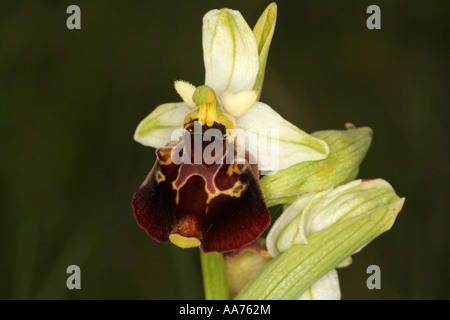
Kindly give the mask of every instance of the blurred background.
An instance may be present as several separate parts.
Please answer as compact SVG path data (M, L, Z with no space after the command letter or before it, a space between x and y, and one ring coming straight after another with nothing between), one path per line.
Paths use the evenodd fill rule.
M1 4L0 23L0 218L0 299L203 299L198 250L184 250L154 242L136 225L130 205L131 197L153 165L155 150L136 143L132 137L137 124L160 103L181 101L173 88L173 80L181 78L199 86L204 80L201 38L202 17L209 9L228 7L240 10L252 28L269 2L261 0L229 1L104 1L12 1ZM261 101L268 103L284 117L307 132L325 129L343 129L346 122L371 127L375 133L373 143L361 168L359 178L386 178L407 201L392 229L378 238L356 255L351 266L339 271L343 299L449 299L450 295L449 130L449 71L450 7L448 1L295 1L279 0L277 25L269 56ZM381 30L366 29L367 7L375 3L381 7ZM66 7L76 3L81 9L81 30L68 30ZM66 268L73 264L81 267L81 290L68 290ZM373 264L381 267L381 290L368 290L366 268Z

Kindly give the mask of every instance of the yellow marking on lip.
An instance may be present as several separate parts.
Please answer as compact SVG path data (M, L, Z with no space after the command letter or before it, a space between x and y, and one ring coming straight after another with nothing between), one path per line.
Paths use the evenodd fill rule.
M231 188L224 190L220 190L216 189L214 193L210 193L206 188L207 195L208 193L208 198L206 202L207 206L211 201L211 200L220 195L227 195L227 196L239 198L242 194L242 192L246 189L247 185L242 183L240 182L242 181L237 181ZM236 192L235 189L239 189Z
M174 233L169 235L169 240L174 244L182 248L189 248L198 247L201 243L199 239L195 237L185 237L177 233Z
M159 149L158 151L157 149L158 154L158 158L160 162L160 165L170 165L172 162L172 154L173 150L169 149ZM162 159L167 158L164 160ZM169 152L169 157L168 155Z
M234 173L239 174L237 175L241 175L243 171L240 168L239 164L232 164L228 167L227 172L228 176L230 176Z
M168 165L172 164L172 158L170 157L168 157L167 160L163 161L160 161L160 164L163 165Z
M248 184L245 184L240 181L235 182L233 186L227 189L223 190L219 190L213 181L213 188L214 192L212 192L207 188L209 187L207 181L208 181L205 177L198 173L194 173L186 178L181 185L177 186L177 180L172 182L172 187L176 192L175 202L178 206L180 199L180 191L189 179L193 176L199 176L203 178L205 182L205 187L204 189L208 196L206 203L207 206L210 203L212 199L222 194L227 195L231 197L240 197L242 193L246 188ZM237 189L237 191L234 190Z
M166 180L166 179L165 175L160 171L162 170L157 170L155 176L156 176L156 180L158 184L159 183Z

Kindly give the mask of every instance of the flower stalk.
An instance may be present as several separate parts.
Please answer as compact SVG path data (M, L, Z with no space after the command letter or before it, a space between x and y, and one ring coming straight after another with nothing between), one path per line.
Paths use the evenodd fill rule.
M200 250L200 256L202 271L204 285L205 297L206 300L228 300L229 296L227 280L226 275L224 258L222 253L213 252L207 253Z

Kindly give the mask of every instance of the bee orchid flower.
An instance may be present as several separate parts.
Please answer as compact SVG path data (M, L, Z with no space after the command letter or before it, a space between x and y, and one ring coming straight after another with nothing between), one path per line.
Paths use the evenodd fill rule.
M283 118L268 105L257 101L261 91L268 51L274 30L276 17L276 4L271 4L264 12L252 31L240 13L231 9L212 10L203 17L203 47L205 70L205 84L197 87L185 81L175 81L175 88L183 102L161 104L139 124L134 135L135 140L143 145L156 148L156 162L145 180L133 196L132 205L137 222L153 239L162 243L173 243L183 248L199 246L204 252L221 252L234 251L255 241L270 224L270 218L259 182L259 172L272 172L285 169L300 162L320 160L328 157L329 149L327 143L304 132Z

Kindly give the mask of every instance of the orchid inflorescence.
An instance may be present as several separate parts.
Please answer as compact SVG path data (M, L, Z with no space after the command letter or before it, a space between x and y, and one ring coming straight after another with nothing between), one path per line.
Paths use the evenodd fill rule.
M203 261L213 256L220 264L225 260L226 286L223 295L208 294L205 282L206 298L227 298L228 294L239 299L340 299L340 291L336 268L350 264L351 256L380 234L391 227L404 202L387 182L381 179L356 180L360 166L372 141L373 131L367 127L356 128L351 124L346 124L346 130L327 130L308 134L286 120L265 103L259 101L269 49L275 27L277 7L273 2L265 10L252 30L238 11L227 9L209 11L203 18L203 48L205 68L205 84L198 86L179 80L175 81L175 89L183 102L161 104L137 126L134 139L144 145L156 148L156 162L147 177L133 196L132 205L137 224L153 239L161 243L172 243L183 248L200 247ZM272 225L265 240L261 237L271 224L271 217L267 207L284 204L284 212Z

